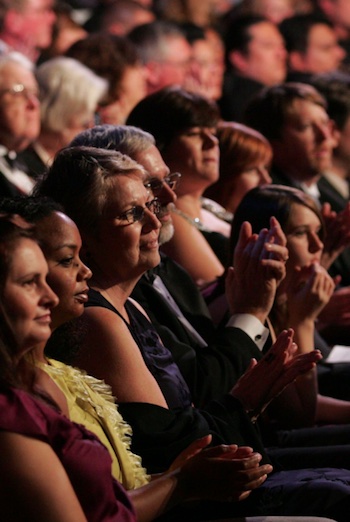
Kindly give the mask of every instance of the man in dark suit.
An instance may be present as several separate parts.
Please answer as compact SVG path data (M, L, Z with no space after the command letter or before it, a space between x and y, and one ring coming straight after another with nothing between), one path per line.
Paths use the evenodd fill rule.
M25 57L17 53L11 53L0 58L0 196L10 196L27 194L31 192L35 181L28 176L22 166L17 159L17 153L25 149L38 136L40 128L40 106L38 96L38 86L34 76L32 63Z
M279 84L285 80L287 71L287 55L282 36L277 26L265 18L258 16L242 16L233 19L225 31L225 43L227 68L224 79L223 93L219 103L223 119L231 121L242 121L245 107L252 97L265 86Z

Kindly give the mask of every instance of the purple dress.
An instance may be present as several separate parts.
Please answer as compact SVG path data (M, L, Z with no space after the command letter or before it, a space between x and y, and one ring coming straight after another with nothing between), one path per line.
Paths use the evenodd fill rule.
M83 426L73 423L63 415L44 403L22 390L11 388L1 389L0 390L0 430L18 433L45 442L50 445L58 457L66 471L87 519L91 522L136 522L135 513L127 495L118 482L111 475L111 459L106 449L93 434L86 430Z

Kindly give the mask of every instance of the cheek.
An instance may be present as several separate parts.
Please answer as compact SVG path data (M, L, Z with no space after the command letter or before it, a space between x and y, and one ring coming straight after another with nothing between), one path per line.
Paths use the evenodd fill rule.
M245 175L241 176L240 181L239 179L238 186L242 188L241 189L242 193L244 194L253 188L257 187L260 183L260 179L258 175L253 173L250 173Z
M297 266L304 266L308 264L309 252L306 243L296 241L292 240L293 241L287 242L287 246L289 253L289 259L287 263L287 267L291 267L293 268Z

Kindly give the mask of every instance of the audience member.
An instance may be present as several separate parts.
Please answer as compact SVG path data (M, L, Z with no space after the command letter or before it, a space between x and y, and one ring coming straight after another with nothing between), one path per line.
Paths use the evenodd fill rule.
M38 59L40 52L51 44L52 36L52 30L55 19L55 14L53 8L53 0L1 0L0 5L0 52L16 51L22 53L34 62Z
M285 41L288 54L288 70L287 81L293 81L308 82L310 78L313 74L317 74L331 72L339 69L341 63L345 56L345 52L342 47L338 44L336 33L331 23L323 18L317 17L311 14L299 15L286 19L279 26Z
M283 20L294 15L295 13L294 0L244 0L232 7L224 16L224 20L226 23L234 18L241 16L261 16L275 24L279 24Z
M195 0L159 0L155 2L155 7L154 7L157 17L164 20L181 24L186 23L191 23L203 28L216 24L216 16L215 1L209 0L204 0L199 3Z
M91 33L96 32L106 32L121 36L125 36L136 26L152 22L155 20L155 16L151 9L141 4L141 2L133 0L111 0L106 3L98 7L94 10L93 14L84 25L85 29Z
M271 182L269 171L272 160L272 147L263 135L251 128L239 123L231 122L220 122L217 128L217 136L219 141L220 155L220 171L219 180L208 188L204 194L218 203L224 208L227 213L226 220L232 221L233 215L244 194L256 186Z
M327 202L338 215L329 221L329 205L324 209L323 214L327 218L329 230L326 239L323 261L324 267L329 268L331 261L336 259L330 270L332 275L341 275L344 287L350 283L349 270L349 251L347 247L348 212L347 208L339 207L339 197L328 181L324 178L320 179L323 173L332 167L332 151L335 145L331 130L330 118L326 112L326 102L322 95L312 86L298 83L289 83L266 89L249 105L246 116L246 123L261 132L271 143L273 150L273 157L272 178L275 183L293 186L304 190L321 204Z
M99 105L98 116L102 123L118 124L124 123L130 111L146 94L146 81L144 68L141 64L134 45L127 38L101 32L92 34L85 38L76 42L67 50L66 55L81 62L101 77L106 79L109 84L108 94L103 104Z
M350 196L349 190L350 170L349 159L350 161L350 146L348 140L348 135L350 127L350 96L349 92L350 82L350 75L338 71L336 72L315 76L310 81L325 98L327 102L327 112L329 116L334 124L333 134L336 140L336 146L333 151L332 163L331 168L324 172L324 176L339 194L340 198L339 207L344 207Z
M129 37L136 47L142 62L146 69L147 93L150 94L168 85L184 85L189 70L191 58L191 48L180 28L176 25L168 22L158 20L152 23L142 25L135 28L128 34Z
M223 95L220 101L221 112L223 119L231 121L242 121L243 114L246 106L252 97L264 86L271 86L285 81L287 70L287 54L282 36L277 26L263 17L253 16L248 16L234 19L227 29L225 40L227 69L224 80Z
M218 100L222 94L224 70L224 64L223 55L218 55L215 46L213 29L209 33L204 29L193 24L183 24L181 27L192 49L192 57L191 59L189 73L184 85L187 90L201 94L212 100Z
M144 335L136 337L139 349L145 348L149 341L153 347L151 352L155 355L154 342L158 345L156 352L160 354L159 349L165 355L164 346L158 344L159 340L144 315L126 297L138 276L147 266L156 262L156 256L151 243L159 228L159 224L146 205L143 209L142 221L134 214L120 215L119 219L132 219L138 226L131 228L118 226L115 221L115 214L128 207L123 198L129 198L129 205L137 202L141 206L148 202L154 205L153 200L149 202L149 195L143 187L144 178L135 175L135 166L132 176L116 176L116 170L109 171L113 167L106 161L114 156L98 149L66 149L59 154L41 188L49 192L53 191L58 199L64 200L65 208L75 214L81 224L84 235L87 239L86 247L95 270L89 307L86 312L91 328L86 339L87 343L79 358L84 358L87 364L93 363L87 355L87 351L93 358L93 351L96 355L94 367L95 372L108 373L115 389L118 388L123 400L129 400L129 394L132 401L139 395L141 403L126 404L136 415L136 419L142 422L141 415L147 415L147 429L151 435L152 443L156 444L158 427L156 417L166 419L166 425L170 421L173 430L181 426L171 420L175 412L188 412L186 424L188 429L192 422L189 418L190 409L195 416L199 412L191 407L191 400L182 382L175 392L174 382L182 377L178 374L175 378L176 372L175 367L168 364L168 370L173 369L172 377L161 376L159 367L155 374L167 397L169 409L150 403L146 404L141 398L154 393L151 387L145 388L142 375L142 361L131 369L138 357L138 352L134 350L131 335L136 334L134 321L138 322ZM269 499L268 513L278 513L282 502L284 512L301 513L305 508L301 507L306 493L308 497L306 500L308 508L312 512L320 511L334 515L339 522L345 521L344 512L344 504L346 496L342 495L341 510L338 501L335 505L333 500L329 501L329 492L336 490L340 493L334 481L324 482L327 476L331 477L336 472L338 478L342 473L346 478L348 471L340 470L323 469L297 470L284 473L277 472L271 475L264 484L254 491L246 500L231 506L215 504L212 512L216 518L221 510L228 509L230 513L257 513L261 510L266 514L265 494ZM91 213L91 199L89 204L90 212L88 216L81 205L86 202L85 190L92 182L96 187L95 175L108 176L111 182L107 208L102 209L96 214ZM284 351L287 338L291 357L294 350L291 345L291 333L284 332L273 348L273 365L278 364L280 350ZM112 364L106 362L106 351L113 359L117 356L119 369L126 363L128 371L121 374L111 372ZM257 365L249 371L260 368L263 373L265 392L271 393L271 385L267 385L266 378L270 377L274 383L273 388L276 392L276 376ZM98 336L100 346L103 333L108 335L111 348L107 350L107 340L101 344L106 348L103 358L97 356L97 346L95 342ZM140 255L134 255L132 243L137 240L138 244L143 236L145 247ZM229 422L231 435L238 436L237 423L238 419L235 415L235 421L226 417L226 422ZM210 514L210 506L203 503L197 506L194 520L198 520L198 509L203 508L206 516ZM117 245L122 256L106 256L106 252L114 252L111 242ZM312 359L303 355L298 362L304 361L304 369L309 368L310 361L315 361L313 353ZM318 478L322 472L322 495L316 495L320 484ZM248 435L249 429L240 415L240 422L245 425L244 433ZM98 163L86 161L86 155L93 156ZM145 432L142 438L143 445L147 445L148 436ZM125 382L125 378L135 381L135 385L129 386ZM281 482L284 477L287 482L288 495ZM304 482L309 477L309 486L305 493ZM108 242L110 246L102 251L102 243ZM151 368L153 365L144 352L144 356ZM234 407L231 402L232 396L226 407ZM120 250L121 239L126 248ZM206 415L206 424L213 417ZM67 183L72 183L71 189L67 191ZM129 259L133 263L125 263L125 256ZM288 501L293 490L293 502ZM80 205L76 204L79 190ZM168 442L167 452L169 455L171 446ZM105 278L108 271L108 289ZM257 391L257 373L254 380ZM176 443L179 444L180 438L176 435ZM69 171L71 167L74 171L74 177ZM178 408L173 409L176 404L183 404ZM124 190L115 190L117 185ZM123 291L118 291L121 283ZM215 424L219 428L219 418ZM91 222L94 215L97 221ZM122 348L123 344L127 345L126 350ZM109 233L112 226L114 233ZM128 318L132 317L130 326ZM70 159L67 165L65 158ZM342 466L345 460L342 455ZM109 218L113 215L113 223ZM136 424L131 423L134 430ZM54 174L55 167L59 170ZM133 234L134 241L130 241ZM158 442L158 456L160 447ZM127 162L123 160L125 167ZM134 194L138 194L137 200ZM221 408L225 406L221 402ZM117 355L116 346L119 350ZM328 453L323 456L327 458ZM104 186L103 191L108 187Z
M315 0L316 7L332 24L337 34L338 40L346 52L345 61L348 65L350 62L350 45L349 41L350 37L350 6L348 0Z
M54 6L54 10L56 17L52 30L52 39L51 44L42 51L39 56L38 63L41 63L51 58L64 55L67 49L75 42L87 36L87 32L73 17L73 10L66 2L57 1Z
M188 271L193 278L200 286L213 280L222 273L227 260L227 251L230 226L227 222L202 207L201 197L205 189L217 180L219 175L219 152L218 141L215 134L219 118L219 112L216 104L202 96L188 92L176 86L172 86L158 91L142 100L130 114L127 123L143 129L151 133L156 138L156 144L162 155L163 159L172 172L181 172L181 182L176 189L177 199L172 214L173 225L176 232L171 240L162 247L164 251Z
M314 199L297 189L281 185L272 185L255 188L246 194L236 212L232 227L232 250L237 242L242 224L248 220L255 233L268 225L272 216L277 218L286 236L289 257L286 263L286 276L277 289L276 296L269 318L269 328L276 334L286 327L293 328L299 351L303 353L314 349L314 336L315 324L321 311L329 301L334 291L334 281L320 265L325 231L322 215ZM288 398L295 406L300 400L304 406L294 411L285 403L283 409L278 408L277 412L269 412L272 417L277 414L278 421L287 427L321 425L329 425L349 422L350 405L349 401L340 401L317 393L313 383L300 379L297 394ZM299 445L293 442L293 431L289 437L284 433L284 441L288 446ZM314 443L320 434L315 429ZM303 432L297 432L296 437L300 440ZM317 406L313 410L312 401L316 401ZM312 410L316 416L312 421ZM321 370L328 371L327 366Z
M105 99L108 88L108 82L94 74L92 70L86 67L80 62L72 58L62 56L50 59L37 67L36 76L40 89L41 121L41 128L39 136L32 144L19 155L21 161L26 165L26 169L33 178L38 178L52 162L55 155L60 149L68 145L73 138L81 131L94 125L94 117L98 109L99 103Z
M40 129L40 114L39 91L32 64L26 57L18 53L10 53L0 58L0 196L11 196L19 194L27 194L33 189L34 181L25 171L17 159L17 154L29 146L38 136Z

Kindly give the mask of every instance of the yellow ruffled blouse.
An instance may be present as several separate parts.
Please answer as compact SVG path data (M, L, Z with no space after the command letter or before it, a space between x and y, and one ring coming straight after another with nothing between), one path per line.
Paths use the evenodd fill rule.
M140 457L132 453L130 449L132 429L123 419L119 412L110 387L105 382L88 375L82 371L55 360L49 359L48 364L38 363L38 366L48 374L60 388L67 400L70 420L83 425L98 437L108 450L112 459L112 472L114 477L128 490L137 488L149 482L150 478L142 466Z

